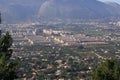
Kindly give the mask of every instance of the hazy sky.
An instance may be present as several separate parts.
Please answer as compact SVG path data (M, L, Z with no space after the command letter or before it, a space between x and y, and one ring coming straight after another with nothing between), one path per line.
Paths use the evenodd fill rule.
M102 1L109 1L116 2L120 4L120 0L99 0Z

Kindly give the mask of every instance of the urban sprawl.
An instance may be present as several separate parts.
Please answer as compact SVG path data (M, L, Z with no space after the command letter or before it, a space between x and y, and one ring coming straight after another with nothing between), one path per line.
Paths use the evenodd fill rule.
M93 69L106 59L116 58L120 61L120 21L111 21L107 22L101 21L69 21L71 20L65 21L60 20L56 21L52 21L39 23L40 22L31 23L11 24L1 24L0 27L3 33L4 34L7 30L10 33L13 39L13 44L11 48L14 50L12 59L19 57L21 61L21 65L18 70L19 71L18 75L24 80L90 80L91 78L91 73Z

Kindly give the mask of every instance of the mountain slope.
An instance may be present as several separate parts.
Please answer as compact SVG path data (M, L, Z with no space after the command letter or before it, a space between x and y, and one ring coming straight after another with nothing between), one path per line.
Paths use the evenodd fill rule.
M0 10L2 14L2 17L3 23L14 23L23 22L31 20L33 20L38 13L39 8L44 1L45 0L28 0L30 1L26 0L0 0Z
M39 17L40 19L44 18L45 19L52 19L56 18L67 19L95 19L106 18L120 16L120 5L115 3L104 3L97 0L28 0L0 0L0 10L2 14L2 17L3 23L14 23L30 21L35 20Z
M71 19L75 18L76 20L76 18L80 19L78 18L83 19L92 19L101 18L114 16L118 15L116 16L120 15L119 10L120 12L120 5L115 6L109 5L111 4L106 4L96 0L49 0L45 2L44 2L40 8L40 9L39 13L40 17L49 18L71 18Z

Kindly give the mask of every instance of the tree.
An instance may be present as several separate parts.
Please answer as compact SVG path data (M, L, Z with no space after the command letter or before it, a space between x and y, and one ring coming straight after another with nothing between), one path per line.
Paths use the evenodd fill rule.
M118 60L106 60L106 61L102 63L94 70L92 78L94 79L92 80L120 80L120 67L117 61Z
M12 44L13 41L9 33L10 32L6 32L6 34L1 36L0 37L0 80L14 80L16 77L17 79L16 70L19 63L19 61L17 60L12 60L10 59L12 55L12 51L13 52L11 48L10 48Z

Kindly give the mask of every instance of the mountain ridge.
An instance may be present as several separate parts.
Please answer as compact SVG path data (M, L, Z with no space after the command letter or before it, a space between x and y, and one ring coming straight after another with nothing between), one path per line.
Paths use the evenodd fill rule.
M82 18L86 19L89 18L93 19L98 18L102 18L107 17L120 15L120 14L118 10L118 5L117 4L117 9L115 6L107 4L104 3L96 0L75 0L77 1L71 0L61 0L62 1L54 0L49 0L45 2L41 5L39 13L40 17L48 18L52 17L50 18L56 18L54 17L61 18ZM64 1L67 3L65 4L63 4ZM57 3L57 7L55 6ZM74 3L74 4L72 3L73 1ZM119 7L119 11L120 10L120 9ZM120 7L120 4L119 6Z
M56 18L67 19L95 19L104 18L115 17L119 17L120 15L120 5L116 3L104 3L97 0L33 0L29 0L29 2L26 0L10 0L12 1L4 0L0 0L0 10L2 13L2 18L4 23L14 23L30 21L35 20L39 18L40 19L52 19Z

